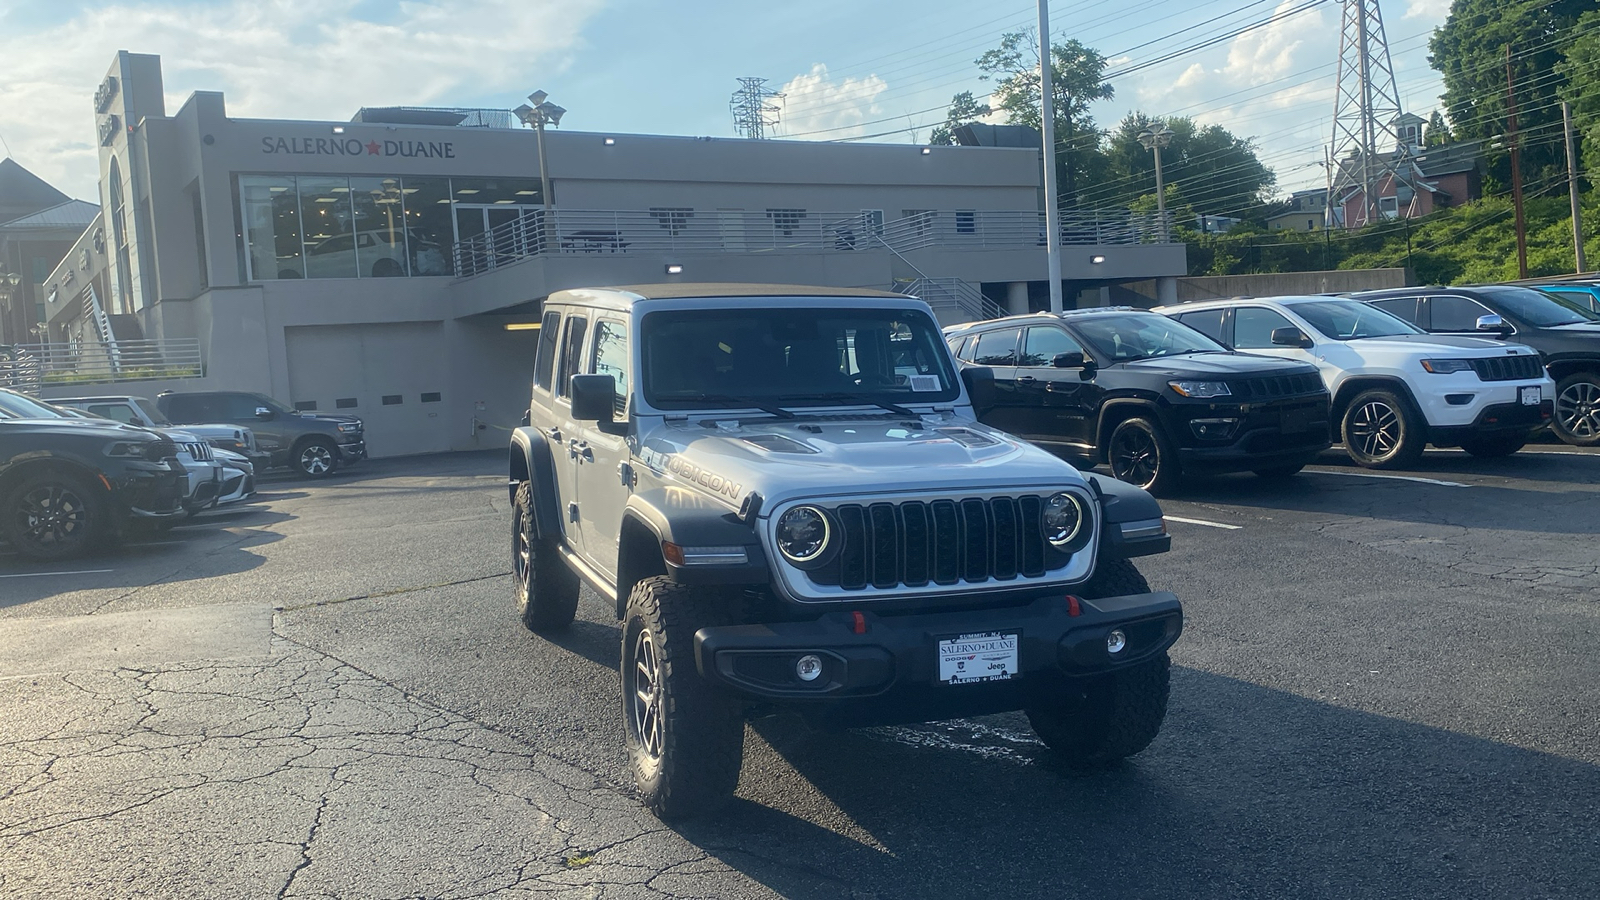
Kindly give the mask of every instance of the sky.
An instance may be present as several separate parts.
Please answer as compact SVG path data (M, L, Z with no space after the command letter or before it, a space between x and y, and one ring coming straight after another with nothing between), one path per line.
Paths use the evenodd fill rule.
M86 3L80 0L0 0L0 150L73 197L94 197L97 171L91 96L119 50L160 54L169 115L195 90L222 91L231 117L347 120L362 106L408 105L512 108L536 88L570 111L562 123L568 130L735 136L728 102L741 76L760 76L784 96L775 136L794 140L924 141L954 94L968 89L981 98L991 89L973 63L1006 32L1037 26L1037 7L1017 0L810 0L802 5L714 0L179 0ZM1326 1L1281 21L1111 80L1116 95L1091 110L1102 129L1136 109L1152 115L1188 115L1252 139L1283 191L1321 185L1323 147L1330 141L1339 22L1338 0ZM1108 56L1111 74L1305 4L1302 0L1051 0L1051 32L1082 41ZM1402 106L1424 117L1437 106L1442 83L1426 61L1428 36L1448 15L1449 0L1385 0L1382 10Z

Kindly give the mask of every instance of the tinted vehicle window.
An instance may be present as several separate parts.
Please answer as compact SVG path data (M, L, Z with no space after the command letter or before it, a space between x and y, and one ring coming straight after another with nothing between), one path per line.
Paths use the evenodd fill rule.
M1586 288L1567 288L1545 287L1541 289L1560 301L1570 301L1590 311L1600 310L1600 304L1591 290Z
M1308 322L1313 329L1329 339L1344 341L1365 338L1424 333L1413 325L1374 307L1354 300L1331 299L1292 304L1293 311Z
M1478 302L1463 297L1451 296L1435 296L1429 298L1430 328L1434 331L1476 331L1478 318L1494 313Z
M962 354L967 339L964 337L957 337L946 341L952 355L958 358L965 358Z
M622 417L626 415L629 392L627 328L625 324L611 320L602 320L597 324L591 370L591 374L610 375L614 378L616 387L615 416Z
M194 423L217 419L219 415L211 413L212 404L207 402L209 398L183 395L174 395L161 399L165 405L168 418L174 421L184 423Z
M171 424L154 403L144 398L137 398L132 401L144 414L153 423L158 426L162 426Z
M1296 327L1285 317L1274 310L1258 307L1241 307L1235 309L1234 332L1234 348L1239 350L1252 349L1269 349L1275 347L1271 339L1272 331L1279 328Z
M1062 329L1048 326L1028 328L1026 332L1023 352L1019 358L1018 365L1051 367L1057 355L1065 353L1083 353L1083 347Z
M87 404L86 411L94 415L128 424L141 424L133 412L124 404Z
M1485 295L1505 307L1506 311L1536 327L1548 327L1590 321L1600 321L1600 315L1590 311L1575 301L1527 288L1511 287L1491 287L1478 289Z
M217 398L221 401L222 417L229 420L246 420L255 418L257 409L262 407L273 408L269 405L261 403L255 396L246 394L229 394Z
M1219 342L1223 342L1223 323L1227 309L1216 309L1181 314L1176 318L1184 324L1206 335Z
M1174 319L1156 313L1125 313L1086 316L1072 320L1073 330L1103 359L1125 361L1189 353L1226 352L1226 348L1207 336Z
M979 365L998 366L1016 366L1016 347L1019 336L1019 329L1002 329L981 334L976 338L976 348L973 353L973 362Z
M570 380L572 375L579 371L580 354L587 327L587 320L580 316L569 316L567 320L567 331L557 378L557 396L566 397L570 391Z
M1413 297L1404 297L1375 301L1369 304L1388 313L1413 324L1418 323L1418 299Z
M559 332L560 312L548 312L542 318L535 368L535 385L548 391L553 373Z

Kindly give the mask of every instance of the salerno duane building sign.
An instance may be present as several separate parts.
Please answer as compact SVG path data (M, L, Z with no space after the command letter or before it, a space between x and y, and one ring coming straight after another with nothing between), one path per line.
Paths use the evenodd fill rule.
M262 152L269 155L293 155L359 157L367 156L390 157L455 159L454 142L389 139L364 141L354 137L275 137L265 136L261 138Z

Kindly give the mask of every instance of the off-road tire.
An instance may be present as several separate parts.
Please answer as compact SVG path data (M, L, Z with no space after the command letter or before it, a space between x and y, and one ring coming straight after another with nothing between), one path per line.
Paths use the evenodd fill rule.
M556 542L550 538L541 539L536 535L530 482L519 484L513 508L512 527L513 583L514 595L521 620L525 627L536 633L552 633L566 629L575 618L580 589L578 577L561 559Z
M301 475L310 478L324 478L333 474L339 466L339 450L324 438L316 437L306 438L295 444L291 454L290 465Z
M1509 456L1522 449L1528 441L1528 436L1520 432L1502 434L1469 436L1460 440L1460 447L1472 456L1482 458L1499 458Z
M1144 416L1134 416L1118 424L1107 441L1106 453L1108 462L1114 476L1119 480L1134 484L1157 496L1166 496L1177 486L1183 476L1176 446L1168 437L1160 423Z
M665 822L706 815L730 800L736 788L742 763L744 735L744 703L699 675L692 648L697 629L722 622L729 614L728 600L705 588L675 584L663 575L638 581L628 597L622 635L621 667L622 709L628 756L644 806ZM654 656L654 673L647 672L642 647L646 642ZM654 705L654 719L645 714Z
M1378 469L1393 469L1414 466L1420 459L1427 442L1426 425L1407 399L1389 389L1371 389L1358 393L1347 406L1341 418L1341 432L1347 452L1354 462L1363 467Z
M1600 374L1592 372L1578 372L1562 378L1557 384L1552 430L1561 441L1574 446L1600 446L1600 405Z
M1069 767L1083 769L1104 767L1144 750L1158 734L1164 720L1169 694L1170 660L1164 651L1160 656L1095 678L1071 680L1064 694L1050 703L1033 705L1024 710L1037 736ZM1094 577L1078 592L1085 600L1149 592L1148 583L1129 560L1102 560Z
M65 559L108 548L115 543L118 533L106 492L101 486L68 472L48 471L23 478L0 497L0 532L15 551L25 557L44 560ZM57 518L53 523L44 521L50 517Z
M1252 470L1254 474L1263 479L1276 480L1286 479L1295 475L1305 468L1306 462L1258 468Z

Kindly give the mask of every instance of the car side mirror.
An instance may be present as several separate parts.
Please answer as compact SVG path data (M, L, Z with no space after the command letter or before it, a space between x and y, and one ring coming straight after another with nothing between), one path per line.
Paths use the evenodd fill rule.
M975 408L988 404L993 394L995 378L993 369L988 366L961 366L960 375L970 401Z
M611 375L581 374L571 377L571 401L573 417L579 421L595 421L603 425L613 422L616 393L615 377Z
M1289 326L1273 329L1271 333L1271 343L1275 345L1303 348L1310 348L1315 345L1311 338L1296 327Z
M1055 368L1083 368L1088 364L1083 352L1066 352L1057 354L1053 357L1052 364Z
M255 417L261 420L270 420L275 418L275 412L271 409L267 407L257 407L254 412Z
M1495 314L1487 314L1476 319L1476 329L1480 331L1490 331L1500 333L1509 333L1511 330L1501 315Z

